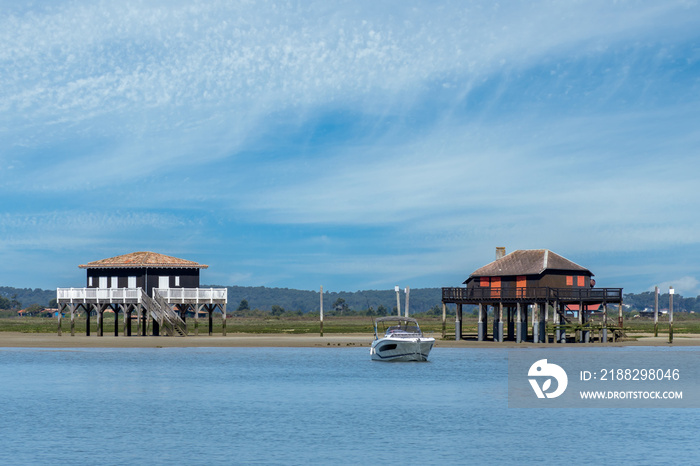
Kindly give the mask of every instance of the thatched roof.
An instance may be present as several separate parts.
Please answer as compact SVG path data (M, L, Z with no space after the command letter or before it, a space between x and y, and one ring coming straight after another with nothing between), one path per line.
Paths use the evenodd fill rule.
M568 271L582 273L592 276L593 274L587 269L551 251L544 249L536 250L517 250L480 268L473 272L465 283L471 278L482 277L505 276L539 275L548 270Z
M161 254L145 251L147 252L136 252L91 262L87 264L79 265L79 268L133 268L156 267L179 268L198 268L203 269L208 268L208 265L199 264L195 262Z

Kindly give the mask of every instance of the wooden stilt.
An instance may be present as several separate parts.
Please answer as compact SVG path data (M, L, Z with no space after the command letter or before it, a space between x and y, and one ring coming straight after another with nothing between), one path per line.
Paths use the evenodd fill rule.
M58 327L57 332L58 336L62 336L61 320L63 311L65 307L66 306L62 304L58 306L57 321L58 319Z
M226 331L227 331L226 327L227 319L225 305L220 305L221 310L222 314L222 335L226 337Z
M70 304L71 320L70 326L71 336L75 336L75 306L74 304Z
M213 336L213 318L214 306L208 305L207 304L207 309L209 314L208 318L209 320L209 336Z
M90 329L91 325L90 318L93 306L91 305L87 305L86 303L85 307L87 316L86 319L86 336L90 336Z
M446 335L446 303L442 302L442 338L444 339Z

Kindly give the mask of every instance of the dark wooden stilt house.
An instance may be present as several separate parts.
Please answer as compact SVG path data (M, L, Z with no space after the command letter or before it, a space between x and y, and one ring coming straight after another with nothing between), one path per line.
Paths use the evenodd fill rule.
M478 305L477 340L484 340L487 336L487 316L489 306L493 308L494 321L492 334L495 341L503 341L505 329L507 338L521 341L548 342L549 329L554 329L554 342L566 341L566 332L576 332L583 341L589 341L593 330L600 330L600 340L607 341L608 329L622 328L622 288L595 288L595 281L591 271L549 250L518 250L506 255L505 248L497 248L496 260L476 270L465 280L463 288L442 288L443 312L447 303L457 303L456 338L461 340L462 304ZM619 317L615 325L608 325L607 308L609 304L619 305ZM602 307L603 311L603 324L594 326L588 317ZM528 319L528 311L532 317L531 325ZM548 324L552 314L552 324Z
M136 252L91 262L79 266L87 271L86 288L58 288L57 299L61 310L68 307L71 313L71 334L74 334L74 313L80 306L87 311L86 335L90 335L90 314L95 313L98 319L98 335L102 336L103 313L110 309L115 315L115 336L118 336L118 316L120 309L124 317L124 334L131 336L131 316L135 311L137 318L137 334L147 335L149 324L154 335L159 335L162 328L169 335L187 335L186 313L191 309L195 316L195 335L198 331L198 315L203 309L209 313L209 334L213 333L212 314L217 308L221 310L223 317L223 333L226 333L225 307L227 299L227 289L200 288L200 270L209 266L190 261L152 252Z

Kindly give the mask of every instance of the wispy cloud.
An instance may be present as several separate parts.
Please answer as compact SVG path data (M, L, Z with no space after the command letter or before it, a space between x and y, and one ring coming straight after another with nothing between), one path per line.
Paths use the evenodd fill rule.
M697 164L700 54L697 48L698 6L691 2L531 2L353 3L250 1L153 2L54 2L36 5L7 3L0 6L0 166L2 205L0 209L0 253L17 263L41 250L63 249L67 254L49 259L61 263L86 248L96 252L154 246L202 256L221 277L288 286L336 276L337 288L392 283L395 275L434 285L467 273L491 258L494 242L513 248L542 247L585 257L626 251L631 256L678 245L697 250ZM620 278L645 289L652 275L626 271ZM613 266L601 259L600 267L613 272ZM682 275L700 275L691 268Z

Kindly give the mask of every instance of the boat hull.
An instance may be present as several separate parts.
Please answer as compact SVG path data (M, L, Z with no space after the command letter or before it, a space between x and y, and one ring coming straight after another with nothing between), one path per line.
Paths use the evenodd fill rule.
M370 354L372 360L381 361L427 361L430 352L434 344L434 338L393 338L385 337L372 342Z

